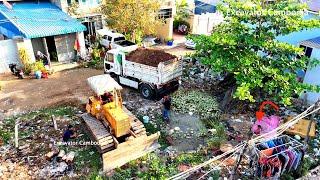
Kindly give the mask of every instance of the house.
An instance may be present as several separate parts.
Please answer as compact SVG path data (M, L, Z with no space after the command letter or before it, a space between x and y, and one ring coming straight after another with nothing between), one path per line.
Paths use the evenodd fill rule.
M192 34L210 34L214 27L215 26L219 24L223 21L223 15L217 12L217 7L216 7L219 2L219 0L194 0L192 4L188 3L191 8L192 13L188 21L190 25L190 30Z
M156 29L156 35L163 41L164 41L173 37L173 26L174 16L176 13L176 9L175 0L162 0L161 3L160 9L158 15L160 19L161 17L164 21L164 23L160 25Z
M69 62L75 58L75 51L74 47L76 40L79 42L79 50L81 54L85 53L85 49L83 31L85 31L86 27L76 20L72 18L53 4L48 2L15 2L13 5L13 9L9 9L4 5L0 3L0 32L5 38L16 42L18 47L24 47L27 51L32 61L34 61L36 53L39 51L48 56L50 56L51 61L64 62Z
M320 61L320 28L315 28L311 29L308 29L297 32L291 33L287 35L277 37L277 40L284 42L286 42L290 44L304 48L306 56L313 59L319 59ZM309 84L320 85L320 66L317 67L305 69L301 76L302 76L303 82ZM307 92L302 95L302 98L306 99L308 103L313 103L317 101L320 97L320 93ZM316 13L312 11L311 11L306 14L304 18L307 19L320 19L320 16ZM310 9L315 9L319 7L316 7L312 6ZM313 6L314 5L311 0L310 2Z
M305 50L305 55L308 57L312 59L316 59L320 60L320 36L318 36L318 37L306 40L300 42L300 47L304 48ZM307 70L305 74L303 82L306 83L316 85L320 85L320 66L318 66L316 67L307 69ZM304 96L308 102L312 102L313 103L320 99L320 93L308 92L307 91Z
M101 4L102 0L80 0L73 3L69 0L51 0L51 2L57 5L61 9L65 12L68 13L73 17L78 19L88 28L84 33L85 37L89 39L93 36L94 38L96 35L96 31L101 29L106 26L103 15L99 12L99 8ZM160 25L156 29L156 35L163 40L168 38L172 38L173 32L173 19L175 12L175 0L161 0L160 9L158 14L159 18L164 18L164 23ZM76 8L75 12L69 11L74 8ZM76 3L78 7L74 7L73 7Z
M84 32L84 35L89 41L91 38L96 36L96 31L102 29L104 25L103 16L99 13L99 9L101 2L101 0L81 0L77 1L67 0L51 0L51 2L60 8L60 9L74 18L78 19L87 28Z

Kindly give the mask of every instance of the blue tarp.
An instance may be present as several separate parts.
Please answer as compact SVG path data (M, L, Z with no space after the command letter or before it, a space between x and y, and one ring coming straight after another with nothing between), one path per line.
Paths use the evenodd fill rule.
M16 36L21 36L25 38L34 38L50 36L79 32L85 31L87 28L78 21L74 19L54 5L50 3L44 2L37 3L25 2L17 2L13 4L13 8L11 11L2 4L0 4L0 33L3 34L9 38Z
M216 5L212 4L205 3L201 1L197 0L193 1L195 2L195 11L194 13L198 15L200 15L206 13L215 13L216 11Z

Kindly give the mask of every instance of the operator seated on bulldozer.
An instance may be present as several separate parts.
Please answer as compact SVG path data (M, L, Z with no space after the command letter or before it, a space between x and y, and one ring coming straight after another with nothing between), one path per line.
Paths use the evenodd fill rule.
M104 94L100 96L102 103L102 105L112 102L113 102L113 96L111 92L105 92Z

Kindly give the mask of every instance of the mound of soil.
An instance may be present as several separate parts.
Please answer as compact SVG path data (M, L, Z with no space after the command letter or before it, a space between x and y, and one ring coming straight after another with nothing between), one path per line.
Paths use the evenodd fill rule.
M126 59L129 61L130 61L147 65L155 67L157 67L160 62L163 62L171 60L177 57L161 50L149 49L143 48L139 48L134 51L133 51L128 54Z

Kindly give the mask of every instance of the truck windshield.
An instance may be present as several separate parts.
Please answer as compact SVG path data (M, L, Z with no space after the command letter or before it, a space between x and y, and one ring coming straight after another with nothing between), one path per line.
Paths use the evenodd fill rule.
M125 39L125 37L118 37L114 39L114 42L120 41L124 41Z
M110 53L108 53L107 58L108 61L110 62L114 62L114 55Z

